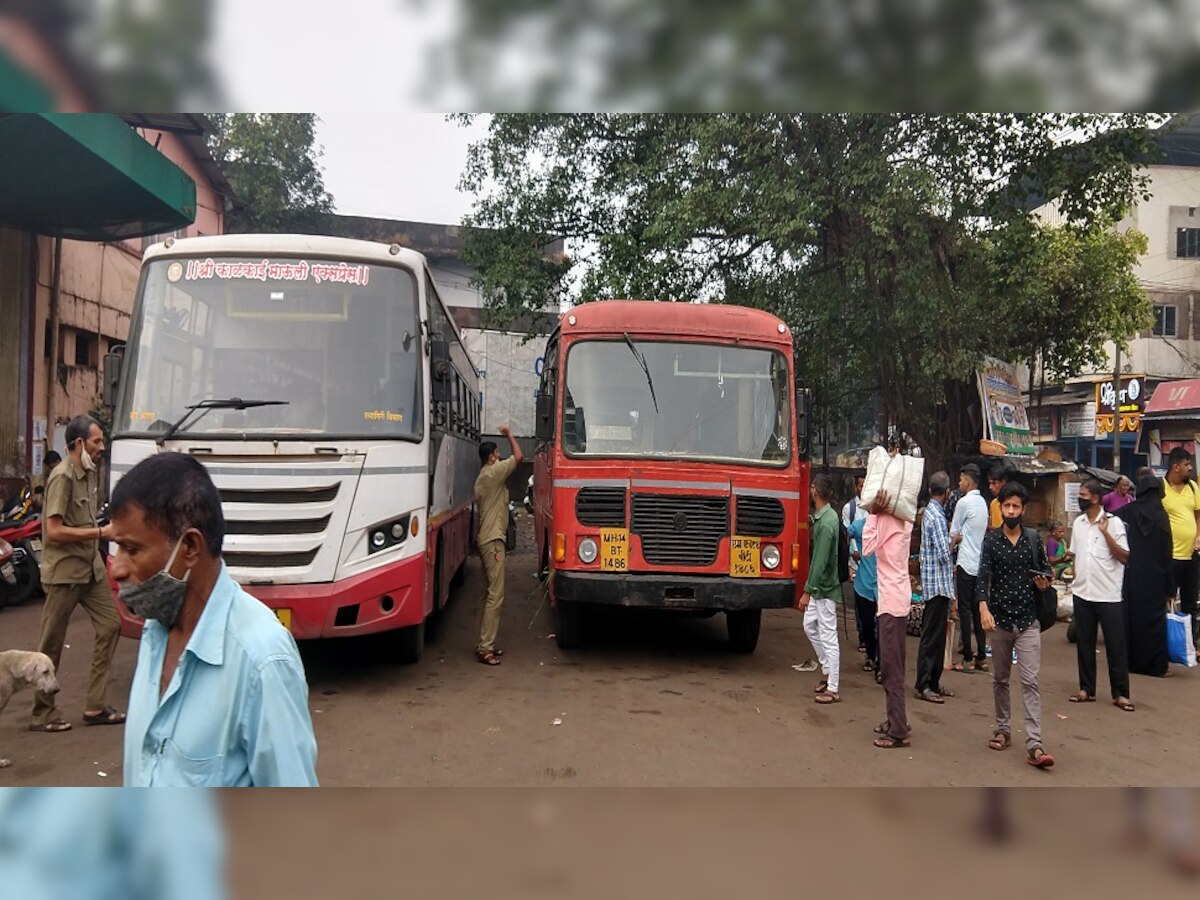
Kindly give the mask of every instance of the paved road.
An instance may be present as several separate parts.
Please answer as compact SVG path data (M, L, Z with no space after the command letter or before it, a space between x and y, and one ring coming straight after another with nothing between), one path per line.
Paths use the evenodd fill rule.
M390 663L385 641L359 640L306 645L302 649L310 682L310 701L320 749L319 775L323 785L484 786L573 785L1200 785L1200 757L1196 756L1200 675L1175 667L1173 679L1134 678L1135 714L1122 713L1107 703L1070 705L1065 698L1076 687L1074 652L1061 625L1047 634L1042 677L1045 741L1060 763L1051 773L1023 765L1018 721L1017 748L1000 754L986 749L991 723L991 676L946 674L958 697L941 707L910 700L914 745L906 751L880 751L871 747L871 728L883 718L883 697L850 645L843 671L843 704L823 708L811 702L814 676L790 668L813 654L795 612L778 610L765 615L758 652L748 657L726 651L724 619L615 610L596 616L585 648L565 654L552 640L553 618L533 575L533 557L527 542L509 562L510 583L500 642L507 652L503 666L485 668L471 655L477 623L481 569L474 559L421 663L409 667ZM15 766L0 771L0 785L120 784L122 728L81 726L58 736L25 731L32 696L18 693L0 717L0 756L13 758ZM92 638L85 615L73 619L61 675L63 712L78 723ZM36 640L39 605L0 610L0 648L31 648ZM110 698L123 709L136 655L135 641L120 642ZM917 640L908 640L910 670ZM1108 690L1101 662L1101 692Z

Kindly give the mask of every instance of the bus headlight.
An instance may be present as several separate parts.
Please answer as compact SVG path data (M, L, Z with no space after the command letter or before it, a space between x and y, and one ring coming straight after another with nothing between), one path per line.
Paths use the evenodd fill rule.
M761 549L761 561L763 566L769 570L774 570L779 567L781 560L780 550L777 546L768 544Z
M578 554L581 561L586 564L591 564L597 558L598 552L598 548L595 540L589 537L582 538L578 545Z
M385 544L387 539L383 531L380 530L372 532L370 539L372 547L376 549L381 549Z

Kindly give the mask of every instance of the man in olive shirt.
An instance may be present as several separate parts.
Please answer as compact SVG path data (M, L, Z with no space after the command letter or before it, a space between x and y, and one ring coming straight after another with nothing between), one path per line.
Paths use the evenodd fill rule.
M809 574L797 606L804 614L803 627L819 659L822 675L815 689L815 701L820 704L840 703L840 650L838 642L836 603L841 591L838 568L839 518L829 504L833 488L832 479L822 472L813 477L810 492L815 511L812 529L812 541Z
M95 641L83 720L85 724L122 724L126 716L104 703L111 662L119 639L119 620L99 550L100 540L108 538L108 529L97 524L98 476L95 464L104 451L104 436L100 425L91 416L81 415L70 421L65 431L69 454L50 474L46 487L43 514L44 547L41 564L41 579L47 593L42 613L38 650L50 657L58 668L71 614L81 604L93 623ZM57 711L54 695L36 694L30 726L31 731L60 732L72 728Z
M475 652L479 661L488 665L499 665L501 653L495 647L504 597L506 541L508 521L508 500L507 481L523 459L523 452L506 424L499 427L499 432L508 439L512 455L501 462L496 444L490 441L481 443L479 450L482 468L475 483L475 492L478 514L477 548L482 561L486 579L486 598L483 611L480 638Z

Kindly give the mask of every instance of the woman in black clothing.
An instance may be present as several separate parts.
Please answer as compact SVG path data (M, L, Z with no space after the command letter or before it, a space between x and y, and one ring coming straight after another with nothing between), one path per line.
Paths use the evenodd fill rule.
M1159 677L1168 675L1166 616L1169 599L1173 593L1170 571L1173 545L1169 521L1163 505L1163 485L1152 473L1139 473L1136 500L1119 510L1117 515L1126 523L1130 554L1125 570L1123 593L1130 673Z

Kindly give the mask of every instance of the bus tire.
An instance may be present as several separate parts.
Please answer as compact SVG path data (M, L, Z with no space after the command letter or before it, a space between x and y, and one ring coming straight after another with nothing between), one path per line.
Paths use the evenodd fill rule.
M578 647L581 641L582 623L582 609L576 601L559 601L555 604L556 618L556 644L561 649L572 649Z
M402 664L415 664L421 660L425 641L425 621L418 624L397 630L395 634L395 655L398 662Z
M445 614L444 609L446 604L441 596L440 588L442 580L443 563L442 544L439 540L435 558L434 581L434 594L432 602L432 610L425 623L425 640L434 640L439 636L443 619Z
M762 609L748 609L746 610L731 610L726 613L728 636L731 649L735 652L749 654L754 652L760 635Z

